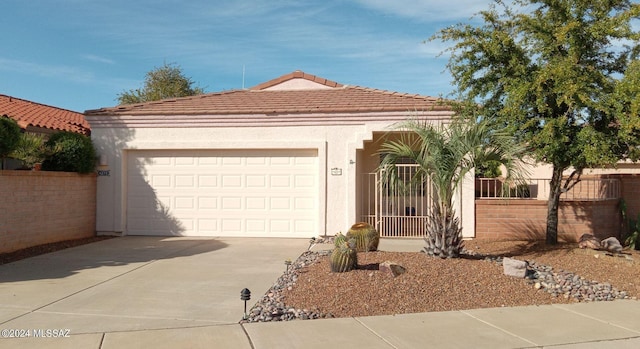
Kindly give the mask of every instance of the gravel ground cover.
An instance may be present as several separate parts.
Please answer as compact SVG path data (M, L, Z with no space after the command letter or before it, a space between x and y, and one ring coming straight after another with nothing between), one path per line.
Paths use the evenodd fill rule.
M640 254L636 251L625 251L620 255L611 255L601 251L579 249L576 244L546 245L542 242L473 240L465 243L466 252L462 259L436 259L421 253L387 252L380 251L357 254L359 269L344 273L332 273L329 266L328 251L308 251L301 255L249 312L246 322L279 321L301 319L386 315L407 313L441 311L593 301L603 301L626 298L636 299L640 293ZM503 275L502 257L508 257L529 261L529 277L524 280ZM387 260L401 265L407 270L404 274L394 277L378 270L378 265Z

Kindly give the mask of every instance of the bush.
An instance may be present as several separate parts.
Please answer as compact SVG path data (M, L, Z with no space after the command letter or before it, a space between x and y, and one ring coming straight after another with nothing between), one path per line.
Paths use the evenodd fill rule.
M475 172L477 178L496 178L501 176L502 172L500 168L502 164L498 161L493 160L489 160L485 162L478 165Z
M30 133L22 133L18 143L14 150L10 154L11 157L15 159L21 160L26 168L30 169L34 168L35 164L39 163L41 164L47 156L51 154L51 152L45 145L46 140L43 135Z
M54 153L43 162L42 166L42 170L51 171L61 171L70 172L89 173L95 170L96 162L96 154L94 146L89 137L80 134L69 132L60 132L51 136L46 144L49 148L54 149Z
M17 123L12 119L5 117L0 116L0 158L4 158L14 150L17 146L21 136L21 129Z

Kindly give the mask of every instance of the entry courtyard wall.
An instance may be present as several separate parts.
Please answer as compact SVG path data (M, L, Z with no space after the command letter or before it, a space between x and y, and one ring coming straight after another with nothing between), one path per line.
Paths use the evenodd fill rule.
M621 197L617 199L561 201L559 207L558 237L562 241L576 242L582 234L592 234L602 239L613 236L619 239L624 238L625 228L622 221L621 208L621 202L625 202L627 218L638 219L640 212L640 174L608 174L597 177L605 179L619 179ZM481 239L505 239L510 240L531 239L544 240L546 232L547 200L532 199L475 199L475 237Z
M478 199L476 203L476 239L537 240L544 240L546 232L547 200L523 199L504 200L500 199ZM612 236L620 238L620 223L619 200L603 200L601 201L564 201L559 204L558 225L558 236L560 241L576 242L582 234L592 234L602 239Z
M0 253L5 253L37 245L61 241L95 236L96 198L96 174L83 175L75 173L40 171L17 171L5 170L0 172L0 231Z

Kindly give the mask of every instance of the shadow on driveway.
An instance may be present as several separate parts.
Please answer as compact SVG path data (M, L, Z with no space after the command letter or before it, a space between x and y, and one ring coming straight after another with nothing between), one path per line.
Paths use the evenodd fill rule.
M130 265L141 265L153 261L183 257L212 252L226 248L228 244L214 238L185 238L163 237L120 237L66 249L29 258L0 266L0 282L5 283L19 281L63 278L71 276L85 270L104 267L120 267Z

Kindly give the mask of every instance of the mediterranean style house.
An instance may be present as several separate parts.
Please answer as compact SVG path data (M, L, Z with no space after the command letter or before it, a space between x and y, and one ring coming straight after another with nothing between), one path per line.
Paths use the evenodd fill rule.
M93 141L100 156L97 184L97 231L104 233L118 232L127 235L286 237L311 237L344 231L355 222L366 221L376 225L385 236L421 236L428 205L426 188L417 188L411 193L391 193L381 186L377 170L380 160L379 148L384 138L397 136L391 126L410 117L430 120L435 123L447 122L454 113L437 98L345 85L300 71L296 71L250 88L136 104L118 106L85 111L85 116L91 125ZM458 211L469 234L474 232L473 187L472 183L457 196ZM411 176L411 163L401 173Z

